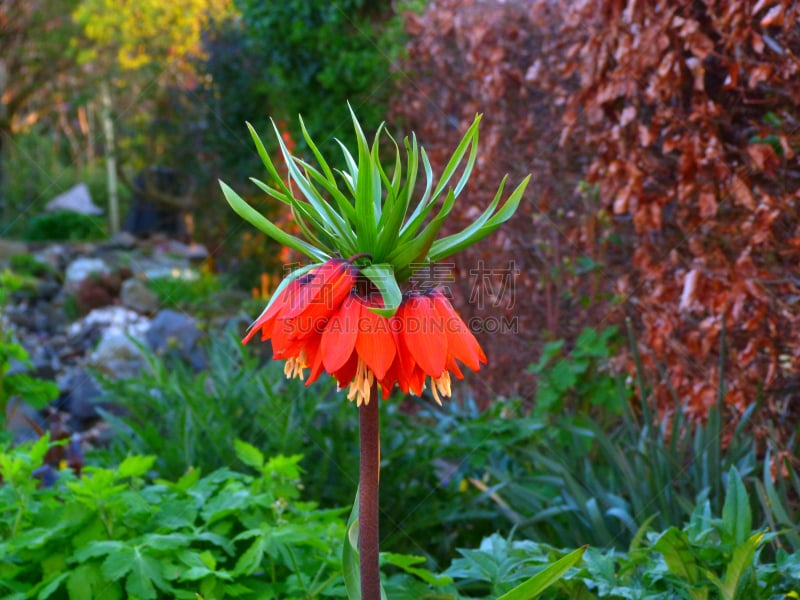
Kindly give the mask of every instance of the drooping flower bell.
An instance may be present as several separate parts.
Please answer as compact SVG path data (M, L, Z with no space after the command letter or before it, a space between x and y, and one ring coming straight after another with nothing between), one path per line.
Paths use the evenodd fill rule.
M386 399L396 384L404 393L422 394L428 379L435 401L450 395L451 377L463 378L460 364L477 371L487 359L471 332L444 295L437 291L402 293L400 286L409 279L414 269L448 257L489 235L514 214L530 177L524 179L501 206L505 177L494 198L477 220L458 233L437 239L438 233L470 175L476 159L480 114L469 128L434 187L428 158L414 137L405 140L406 170L404 179L400 151L395 141L380 126L371 148L353 114L358 150L356 158L343 146L346 170L333 172L301 123L305 139L320 168L292 155L277 130L279 143L292 188L283 182L256 132L247 124L264 164L277 187L254 180L266 194L288 205L304 239L287 234L261 215L225 184L220 182L227 201L240 216L286 247L305 254L315 262L287 276L242 341L247 343L260 332L262 340L271 340L275 359L286 359L286 376L304 378L308 368L307 384L316 380L323 371L328 372L358 405L368 403L373 389L379 388ZM380 137L385 134L397 150L390 170L380 160ZM426 180L422 196L413 202L421 160ZM461 169L461 176L454 187L447 187L451 179ZM300 190L301 198L295 197L293 190Z
M444 295L438 289L423 294L411 293L393 318L398 324L392 328L398 331L399 353L397 383L403 392L421 395L426 378L430 378L433 397L441 405L440 396L450 397L451 393L451 374L462 380L464 375L459 367L459 362L473 370L478 371L481 363L487 363L486 356L472 333Z

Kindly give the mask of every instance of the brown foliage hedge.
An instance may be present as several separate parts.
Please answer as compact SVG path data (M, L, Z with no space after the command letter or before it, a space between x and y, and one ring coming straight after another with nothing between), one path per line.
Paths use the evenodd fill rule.
M726 404L737 414L763 394L775 416L787 415L800 387L800 171L796 154L800 149L800 6L789 1L535 1L444 0L432 2L422 15L408 15L410 42L404 72L406 80L393 112L417 133L439 168L476 111L484 113L481 161L461 216L467 219L507 171L515 179L532 170L536 183L511 226L458 263L462 273L483 259L489 267L501 267L511 259L519 270L514 305L506 313L519 315L520 335L483 335L493 362L489 390L531 396L530 381L520 373L534 359L545 336L570 337L584 324L620 323L623 316L632 317L646 364L661 375L656 395L662 409L672 405L670 385L692 413L703 416L715 399L720 376L719 357L724 322L728 358L724 374ZM597 194L575 192L581 179L596 185ZM465 286L466 298L476 282L475 273Z

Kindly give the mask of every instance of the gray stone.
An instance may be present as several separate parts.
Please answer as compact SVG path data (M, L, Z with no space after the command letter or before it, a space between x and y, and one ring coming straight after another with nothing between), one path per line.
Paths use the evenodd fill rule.
M126 231L121 231L114 234L104 245L109 248L116 248L128 250L133 249L137 244L137 237Z
M151 314L156 312L159 306L159 300L157 295L140 279L132 278L124 282L121 289L120 298L122 305L133 310L143 314Z
M54 212L60 210L66 210L86 215L103 215L102 209L95 205L92 201L88 187L83 183L79 183L46 204L45 209L48 212Z
M61 244L52 244L34 253L34 256L38 261L51 267L57 272L63 272L66 265L72 257L73 253L69 247Z
M114 330L108 330L104 334L91 358L92 365L105 374L114 379L124 379L140 376L146 367L146 361L140 348L127 336Z
M88 421L99 417L96 407L95 400L101 396L102 391L89 373L82 369L78 369L69 375L63 383L67 396L66 401L67 409L74 418L80 421Z
M26 441L37 440L40 436L39 432L46 429L46 425L39 412L25 402L13 396L8 402L6 406L6 428L12 435L15 443L21 443Z
M108 306L92 310L89 314L67 327L66 331L71 343L76 344L78 340L87 336L91 337L93 331L110 331L130 335L138 339L142 340L146 331L149 327L148 319L134 311L120 306Z
M199 262L206 259L209 255L207 248L203 245L198 243L185 244L174 240L168 240L166 247L166 253L174 254L195 262Z
M200 369L205 368L207 360L204 351L197 345L201 335L195 319L187 315L168 309L159 312L152 322L146 334L146 339L149 346L156 353L162 355L175 355L188 362L195 368Z
M74 287L91 274L102 274L109 273L110 269L106 263L101 259L95 258L80 257L71 262L66 270L65 281L65 285Z

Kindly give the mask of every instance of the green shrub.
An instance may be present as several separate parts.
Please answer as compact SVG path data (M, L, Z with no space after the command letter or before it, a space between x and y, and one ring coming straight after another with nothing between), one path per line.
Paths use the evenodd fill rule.
M800 588L800 555L779 549L773 560L764 558L763 545L776 534L751 528L751 507L743 482L734 469L728 475L728 491L720 516L715 516L707 499L701 500L694 508L688 521L680 527L671 527L663 531L653 530L646 523L636 534L625 551L590 548L584 555L582 564L573 569L541 597L545 599L610 599L623 600L667 598L742 600L792 597ZM515 580L527 577L565 554L550 545L528 541L513 541L494 534L483 541L478 549L459 550L460 555L444 573L454 580L460 592L473 597L495 597L508 590Z
M17 274L32 277L41 277L45 275L54 273L54 269L50 266L37 260L33 255L26 253L12 255L9 260L10 269Z
M0 452L0 557L0 596L12 600L27 598L85 600L183 598L195 600L198 592L209 600L226 597L252 599L301 597L306 598L341 597L343 585L337 559L345 529L341 511L319 510L314 504L300 501L300 456L267 458L250 445L235 443L237 454L252 475L223 468L203 476L199 470L191 470L176 481L159 480L151 484L146 477L155 462L154 456L129 456L114 468L88 467L80 480L63 470L54 488L42 488L34 475L48 448L48 440L43 438L33 445Z
M102 239L106 237L106 230L104 221L97 217L78 213L71 211L56 211L56 212L38 215L33 217L29 220L23 235L24 239L31 241L77 241Z
M211 296L219 292L222 288L218 277L208 273L202 273L197 279L190 279L166 276L149 279L147 285L157 295L161 308L175 308L195 312L199 309L212 309L218 311L220 307L209 302Z
M618 342L617 327L609 327L599 332L593 328L585 328L579 335L570 353L563 353L564 340L545 343L539 362L528 369L538 376L535 400L535 414L559 415L567 411L572 414L591 413L598 415L604 420L621 415L629 397L619 385L608 364Z

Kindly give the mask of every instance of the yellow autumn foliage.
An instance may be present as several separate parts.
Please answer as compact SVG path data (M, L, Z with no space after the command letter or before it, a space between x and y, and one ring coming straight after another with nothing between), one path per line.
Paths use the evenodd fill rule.
M232 0L172 0L168 3L161 0L84 0L74 13L74 19L84 26L84 35L99 46L116 50L120 68L124 70L135 70L150 64L169 60L180 61L190 56L201 55L201 35L211 20L223 20L236 14Z

